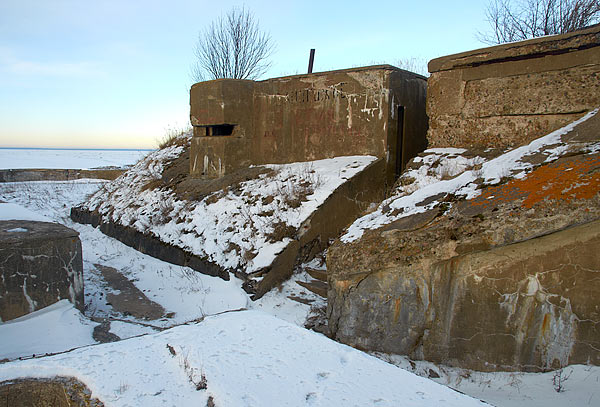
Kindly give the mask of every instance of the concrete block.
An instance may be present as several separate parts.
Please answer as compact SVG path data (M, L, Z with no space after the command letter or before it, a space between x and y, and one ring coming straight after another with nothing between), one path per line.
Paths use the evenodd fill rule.
M0 221L0 320L7 321L19 317L52 304L62 299L68 299L81 311L84 307L84 290L81 242L76 231L59 224L18 220Z

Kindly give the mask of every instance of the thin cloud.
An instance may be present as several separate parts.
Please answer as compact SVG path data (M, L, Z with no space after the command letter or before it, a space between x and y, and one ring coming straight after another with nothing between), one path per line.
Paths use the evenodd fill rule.
M97 64L85 61L79 62L65 62L51 61L43 62L23 59L16 56L8 49L4 48L0 48L0 69L6 72L18 75L31 76L80 76L85 77L102 75L102 73Z

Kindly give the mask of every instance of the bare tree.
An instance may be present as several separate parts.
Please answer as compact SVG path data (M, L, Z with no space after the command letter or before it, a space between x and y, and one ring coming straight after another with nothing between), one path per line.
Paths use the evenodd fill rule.
M399 68L427 77L429 77L428 66L428 60L424 58L420 57L411 57L409 58L402 58L395 61L393 65Z
M259 25L251 12L245 9L232 8L227 14L212 22L210 26L200 33L195 49L196 63L192 68L192 78L195 82L204 80L207 76L210 79L224 78L247 79L254 79L261 76L267 71L271 64L268 60L274 50L274 46L270 36L259 29Z
M479 40L489 44L497 44L522 40L547 35L561 34L581 29L598 21L600 17L600 0L491 0L486 11L487 19L491 27L491 33L478 34Z

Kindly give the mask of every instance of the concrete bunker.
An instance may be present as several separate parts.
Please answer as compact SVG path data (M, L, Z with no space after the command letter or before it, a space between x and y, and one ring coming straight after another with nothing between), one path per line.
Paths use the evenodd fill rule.
M430 61L427 99L429 147L453 147L465 149L462 157L496 157L506 150L525 145L572 122L555 144L532 146L533 153L522 160L533 167L524 177L517 177L511 164L506 167L505 178L489 184L482 176L477 198L453 196L428 212L412 214L365 231L359 241L334 243L328 250L328 313L330 333L335 339L360 349L407 355L411 358L482 371L506 370L545 371L579 363L600 364L598 316L597 279L591 275L600 269L598 158L599 123L597 115L580 124L572 123L600 105L600 25L573 33L508 44L443 57ZM578 196L571 191L577 187L586 191ZM553 156L558 146L565 152Z
M193 84L190 94L190 118L195 131L191 146L190 172L192 176L202 178L217 178L251 165L274 164L308 161L348 155L373 155L385 161L380 176L381 181L391 185L407 162L426 147L427 117L425 113L425 104L427 80L422 76L387 65L374 66L277 78L260 81L221 79Z
M526 144L574 121L600 105L600 24L586 29L562 35L544 37L470 51L438 58L429 62L430 77L428 81L427 108L429 119L428 141L430 147L490 148L509 148Z

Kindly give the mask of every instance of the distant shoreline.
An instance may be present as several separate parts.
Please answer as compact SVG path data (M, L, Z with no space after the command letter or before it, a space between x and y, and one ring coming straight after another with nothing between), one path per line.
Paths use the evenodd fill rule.
M0 147L0 150L59 150L63 151L66 150L68 151L72 150L79 151L153 151L157 149L145 149L123 148L65 148L55 148L33 147Z
M134 149L109 149L45 148L41 147L35 148L25 148L21 147L3 148L0 147L0 169L54 169L58 170L73 169L85 169L114 167L121 168L133 165L145 156L156 150Z

